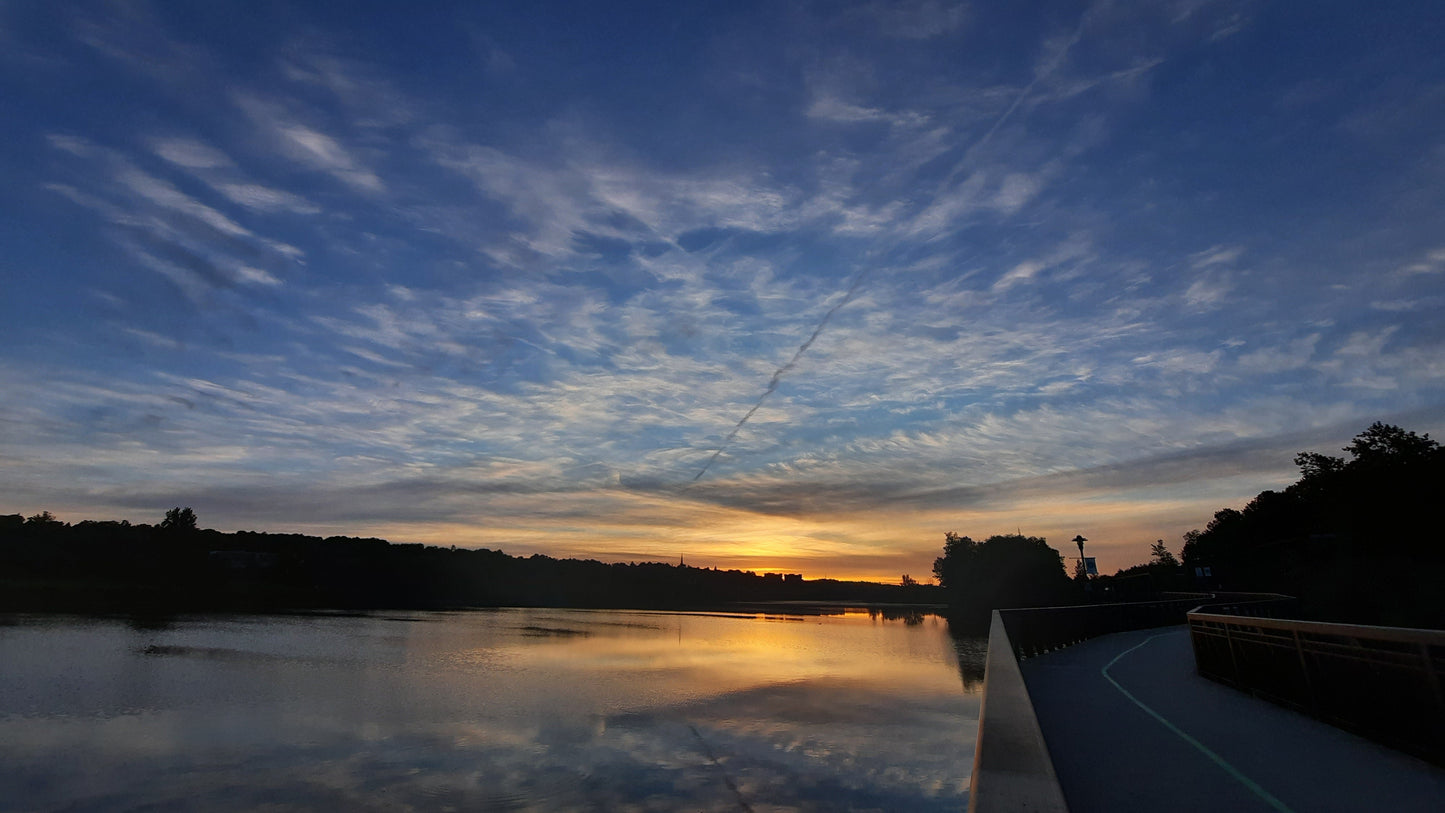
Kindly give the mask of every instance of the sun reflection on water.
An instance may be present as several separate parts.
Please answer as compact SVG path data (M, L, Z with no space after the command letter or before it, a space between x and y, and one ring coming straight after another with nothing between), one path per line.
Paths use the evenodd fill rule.
M182 621L160 628L137 629L115 621L30 619L0 630L0 656L7 665L0 692L0 795L26 808L163 805L182 797L216 810L242 810L283 799L287 807L686 810L753 806L784 810L856 809L958 810L966 795L978 703L943 620L933 616L894 620L860 611L815 617L786 610L755 615L536 610Z

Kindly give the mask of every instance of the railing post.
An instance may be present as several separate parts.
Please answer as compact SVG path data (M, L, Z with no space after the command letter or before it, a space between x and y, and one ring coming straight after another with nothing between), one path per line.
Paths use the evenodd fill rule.
M1222 627L1234 673L1232 677L1200 672L1208 677L1421 757L1445 767L1445 669L1441 668L1439 653L1445 652L1445 631L1292 620L1253 619L1249 625L1222 614L1199 613L1199 621ZM1289 682L1286 650L1293 648L1302 683ZM1260 656L1247 676L1241 671L1249 662L1243 650L1245 642L1258 649ZM1346 693L1337 695L1330 690L1337 683Z
M1231 680L1236 683L1242 682L1237 658L1231 633L1232 622L1225 621L1223 624L1227 646L1229 650L1232 670L1231 675Z
M1299 630L1293 629L1292 634L1298 662L1305 685L1309 707L1312 715L1318 717L1320 712L1317 696L1313 687L1313 682L1308 665L1304 655Z
M1189 633L1191 645L1194 656L1197 674L1204 674L1199 665L1207 659L1207 654L1201 659L1200 641L1203 634L1197 631L1195 620L1186 616L1186 623Z
M1420 642L1419 649L1425 672L1432 689L1437 708L1437 712L1441 720L1445 722L1445 687L1442 687L1441 676L1434 667L1430 644L1426 642Z

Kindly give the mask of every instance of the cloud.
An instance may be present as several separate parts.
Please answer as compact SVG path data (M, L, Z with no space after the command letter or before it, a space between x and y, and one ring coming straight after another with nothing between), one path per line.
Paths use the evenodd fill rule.
M79 139L52 136L51 144L87 167L90 192L82 192L69 184L51 183L47 187L97 214L111 227L109 237L141 265L172 281L189 299L200 302L215 290L237 286L277 287L282 283L276 269L297 259L303 253L294 247L258 234L227 213L187 192L171 181L140 169L136 161L118 150L101 147ZM212 189L226 186L215 179L237 173L233 163L217 150L193 140L169 139L155 148L169 165L212 181Z
M1211 274L1199 278L1193 281L1183 295L1184 302L1195 309L1206 310L1219 307L1226 302L1234 287L1223 275Z
M1204 269L1219 265L1233 265L1245 251L1244 247L1236 246L1214 246L1207 250L1191 255L1190 260L1191 266L1196 269Z
M526 264L536 256L559 259L576 255L578 236L594 235L633 244L676 240L694 229L776 232L799 224L793 207L797 194L750 177L703 173L672 175L616 163L594 161L585 156L549 162L524 158L493 147L436 136L423 139L418 144L438 165L464 176L489 199L505 205L510 228L490 238L487 251L496 261L509 265Z
M296 120L284 110L282 104L247 93L240 93L235 96L235 102L261 130L271 138L283 155L314 170L328 174L356 190L369 193L385 192L386 186L378 175L365 165L338 139Z
M288 48L280 63L280 71L287 79L299 84L323 89L331 94L349 114L353 125L360 128L393 128L406 125L418 117L410 98L390 81L373 70L367 62L333 54L336 47L314 31L304 41Z
M300 124L293 123L279 126L276 130L292 157L317 169L331 174L349 185L367 191L381 191L384 187L380 179L371 171L359 168L356 160L336 139Z
M235 164L231 159L219 150L213 147L192 139L176 138L166 138L153 140L153 147L157 155L173 164L188 169L213 169L230 167Z
M1111 403L1082 416L1046 407L1010 414L984 414L947 429L924 433L895 433L887 437L861 438L836 452L797 459L753 474L723 478L689 491L691 497L742 507L815 517L838 513L864 515L893 506L914 508L977 507L1003 502L1005 495L1018 493L1017 503L1024 506L1040 496L1062 497L1074 490L1141 487L1287 469L1289 455L1272 457L1249 450L1248 465L1240 457L1248 447L1231 440L1218 447L1200 445L1188 428L1192 421L1203 421L1203 428L1231 438L1244 429L1271 454L1277 453L1276 444L1301 442L1301 436L1283 439L1270 434L1271 429L1247 430L1254 417L1245 413L1214 419L1197 414L1171 415L1139 401ZM1107 447L1118 462L1101 467L1085 462ZM1202 459L1219 460L1220 469L1203 466ZM938 480L939 471L951 472L943 483ZM959 481L972 481L973 485L953 485ZM1161 467L1175 473L1165 478Z
M268 213L286 212L301 215L318 214L322 209L300 195L251 183L216 183L215 189L233 202L250 209Z
M812 118L841 122L859 122L887 119L887 114L880 110L849 104L831 96L817 96L807 108L806 115Z
M1054 76L1044 87L1035 90L1027 102L1030 108L1065 101L1097 89L1106 88L1116 90L1137 85L1155 68L1164 63L1163 57L1139 57L1135 63L1127 67L1096 75Z
M995 293L1004 291L1017 284L1031 280L1036 275L1047 267L1042 261L1029 260L1018 264L1000 277L993 287Z
M860 21L882 36L899 39L924 40L956 33L967 24L970 17L968 6L962 3L948 3L937 0L911 0L907 2L872 2L855 6L844 13L847 18Z
M1423 256L1400 269L1400 273L1404 275L1435 274L1445 270L1445 246L1427 251Z
M74 33L76 40L133 72L166 85L183 85L206 73L214 65L206 49L173 35L159 15L145 3L118 3L99 13L80 12L70 16L68 22Z
M1136 363L1145 367L1155 367L1168 372L1204 375L1213 372L1218 366L1222 355L1221 351L1175 350L1150 354L1136 358Z
M1306 367L1313 357L1321 336L1317 332L1280 345L1263 347L1259 349L1243 353L1238 356L1236 363L1241 370L1256 374L1275 374Z
M1015 265L996 280L991 289L993 294L1001 294L1016 286L1033 281L1042 272L1087 257L1090 248L1089 241L1085 235L1079 234L1071 237L1056 247L1053 251L1042 257L1021 262Z
M429 38L424 60L390 30L355 31L352 17L315 28L248 17L247 49L219 36L191 63L181 18L130 12L29 38L57 76L107 98L62 100L38 120L67 122L65 130L15 139L10 209L38 247L24 278L82 291L84 320L41 324L54 307L15 292L14 346L50 348L53 369L11 356L0 459L6 493L41 500L48 486L75 506L116 506L136 517L183 494L231 522L597 555L698 549L720 561L832 562L837 572L925 572L943 530L1077 529L1126 555L1128 535L1166 536L1289 476L1290 432L1353 432L1382 414L1433 415L1445 376L1434 314L1444 262L1427 175L1370 161L1335 177L1340 194L1303 200L1273 150L1324 168L1363 132L1378 146L1428 138L1435 107L1372 118L1375 101L1328 94L1296 111L1344 123L1302 143L1265 116L1256 139L1229 139L1228 104L1273 111L1270 66L1239 36L1227 46L1261 71L1249 88L1200 71L1203 44L1238 8L1096 4L1076 18L1021 18L1008 9L923 2L857 5L835 13L777 13L762 27L699 18L688 54L641 94L617 93L629 67L586 71L500 24ZM1201 84L1184 121L1149 81L1164 67ZM1377 207L1360 187L1368 171L1384 190L1414 190ZM477 69L436 77L409 70L421 63ZM644 30L630 56L664 58ZM1271 190L1269 212L1233 185ZM1407 82L1399 98L1434 98Z
M1042 181L1038 176L1015 172L1008 175L1002 181L994 198L993 205L1006 215L1014 215L1036 195L1042 187Z
M242 173L233 160L218 148L194 139L171 137L153 139L151 143L155 154L173 165L191 173L233 203L258 212L308 215L320 213L321 209L301 195L263 185L250 180Z
M804 113L808 118L838 123L853 123L878 122L901 128L921 128L929 125L929 119L926 115L913 111L905 111L893 112L878 108L865 107L844 101L836 95L824 92L815 95Z
M125 168L118 174L117 181L139 196L157 205L194 218L227 235L239 237L251 236L251 232L216 210L186 195L170 184L132 168Z

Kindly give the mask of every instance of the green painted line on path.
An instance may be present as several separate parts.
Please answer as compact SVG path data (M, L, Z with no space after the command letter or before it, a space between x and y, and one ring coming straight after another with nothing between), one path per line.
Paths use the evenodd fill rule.
M1147 644L1152 640L1177 632L1152 635L1134 646L1120 653L1100 670L1100 674L1128 699L1145 712L1197 750L1265 802L1281 813L1295 813L1288 806L1271 794L1256 782L1246 776L1221 756L1175 725L1162 715L1138 699L1109 674L1109 670L1122 658Z

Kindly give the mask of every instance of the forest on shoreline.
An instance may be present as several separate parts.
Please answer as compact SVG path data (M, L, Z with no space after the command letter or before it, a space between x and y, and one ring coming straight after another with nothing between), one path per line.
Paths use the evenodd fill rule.
M1220 509L1204 529L1186 532L1180 562L1160 540L1153 547L1153 560L1106 577L1066 576L1063 556L1040 537L1001 535L978 541L949 532L934 571L939 587L903 578L903 585L804 578L800 575L702 568L660 563L609 563L535 555L515 558L500 551L389 543L381 539L201 529L191 508L172 508L158 525L95 521L68 524L46 513L0 516L0 611L161 611L428 608L523 606L650 609L713 609L768 602L944 605L957 621L982 625L994 608L1140 600L1177 590L1275 592L1298 597L1301 618L1445 629L1445 545L1440 538L1441 495L1445 493L1445 450L1428 437L1377 421L1345 447L1349 459L1304 451L1295 458L1302 477L1281 491L1263 491L1241 509Z
M408 609L519 606L649 609L711 609L766 602L860 603L877 605L943 603L939 587L803 578L801 574L760 573L659 563L612 563L534 555L522 558L494 550L391 543L383 539L201 529L192 509L176 507L157 525L110 521L64 522L48 513L0 516L0 611L114 612Z

